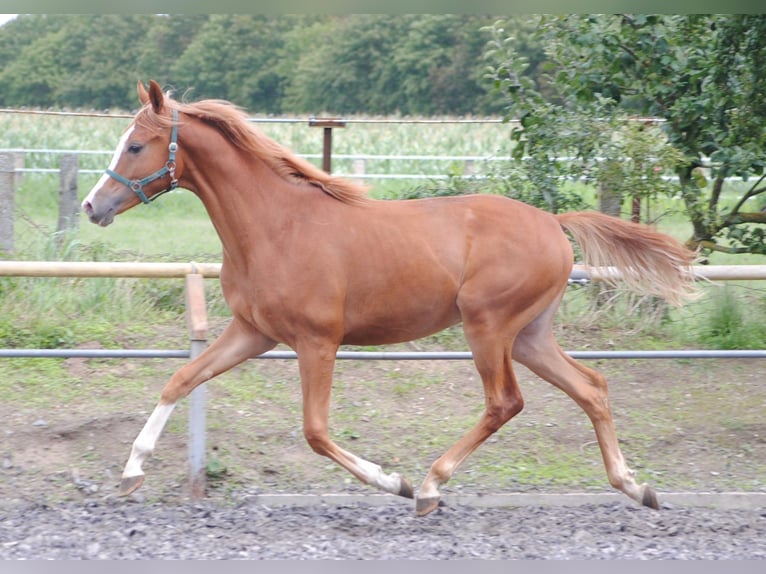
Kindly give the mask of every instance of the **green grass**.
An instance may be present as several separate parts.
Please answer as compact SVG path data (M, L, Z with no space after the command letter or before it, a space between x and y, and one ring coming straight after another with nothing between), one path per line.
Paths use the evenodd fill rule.
M723 349L738 349L763 348L766 341L766 305L763 291L752 292L748 289L742 293L735 285L728 284L714 291L710 297L711 303L709 311L704 315L703 326L698 340L702 343L712 347Z

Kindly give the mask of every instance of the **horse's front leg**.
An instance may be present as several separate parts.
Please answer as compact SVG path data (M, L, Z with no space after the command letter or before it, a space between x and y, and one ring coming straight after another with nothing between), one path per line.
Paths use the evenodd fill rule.
M338 346L334 344L321 344L298 345L296 349L298 357L302 386L303 400L303 421L304 435L308 443L315 452L331 459L340 465L362 482L376 487L386 492L409 498L415 497L410 481L397 473L385 474L380 466L357 456L341 448L329 438L328 426L332 380L336 354Z
M175 373L164 387L159 402L150 416L133 444L130 455L123 472L119 495L128 495L141 486L144 480L143 464L154 450L157 441L178 401L189 394L194 388L246 360L272 349L277 344L267 337L234 319L217 339L200 355Z

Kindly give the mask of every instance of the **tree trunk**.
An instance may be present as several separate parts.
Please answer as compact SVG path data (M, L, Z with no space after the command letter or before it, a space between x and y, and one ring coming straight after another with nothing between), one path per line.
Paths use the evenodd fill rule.
M617 217L621 216L621 208L623 201L622 193L611 191L605 182L599 185L598 204L598 208L600 212Z

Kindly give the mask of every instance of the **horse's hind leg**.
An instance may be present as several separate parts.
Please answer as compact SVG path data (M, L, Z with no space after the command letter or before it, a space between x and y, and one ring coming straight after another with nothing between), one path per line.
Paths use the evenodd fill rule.
M476 328L464 322L466 336L473 352L474 361L483 383L485 395L485 410L477 424L445 453L433 463L417 495L416 511L419 516L426 515L437 508L440 498L439 487L448 481L461 463L489 437L523 409L523 399L512 368L510 348L507 338L501 337L497 331L483 328Z
M552 334L552 315L555 310L555 305L518 334L513 349L513 358L527 367L536 374L564 391L584 410L592 422L601 452L610 484L641 504L655 509L659 508L656 495L652 488L646 484L638 485L620 450L608 398L607 384L603 375L579 363L566 354L558 345Z
M127 495L139 488L144 480L143 464L150 456L177 402L201 384L247 359L266 352L275 346L274 342L257 332L243 326L235 319L213 343L201 354L176 372L164 387L160 400L133 444L130 455L123 472L119 495Z

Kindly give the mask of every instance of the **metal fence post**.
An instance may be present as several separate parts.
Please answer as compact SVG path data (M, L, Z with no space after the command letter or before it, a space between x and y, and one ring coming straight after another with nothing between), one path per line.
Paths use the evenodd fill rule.
M206 392L204 383L198 387L190 394L189 419L189 472L190 494L192 498L203 498L206 493L206 438L205 434L206 420L205 406ZM190 334L191 344L190 356L192 360L201 354L206 346L208 325L204 289L204 275L197 273L186 274L185 292L187 316Z

